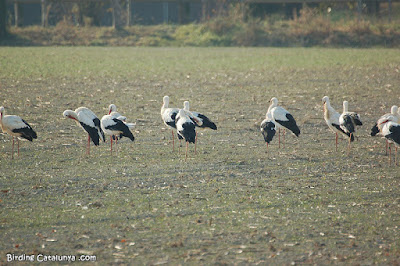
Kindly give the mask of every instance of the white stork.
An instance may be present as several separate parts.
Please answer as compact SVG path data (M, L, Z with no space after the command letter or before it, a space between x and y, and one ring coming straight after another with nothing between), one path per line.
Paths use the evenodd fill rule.
M3 106L1 106L0 109L0 126L3 132L7 133L12 136L13 140L12 147L12 160L14 157L14 137L17 137L18 153L18 157L19 155L19 137L22 138L26 139L32 142L34 140L32 139L37 139L37 135L36 133L28 123L20 117L15 115L4 115L4 110L5 110Z
M119 138L126 137L134 141L134 137L132 133L126 123L119 119L114 117L111 115L104 115L101 120L101 127L104 132L111 137L111 154L112 152L112 139L115 139L117 144L117 139Z
M63 112L63 116L71 119L75 120L77 124L81 126L88 134L87 153L89 156L90 152L90 140L92 140L95 145L98 146L100 142L100 140L105 141L104 131L101 129L100 122L99 118L89 109L85 107L79 107L74 111L70 110L66 110Z
M267 112L266 114L266 118L261 122L260 129L265 141L267 145L267 152L268 150L268 146L269 144L272 140L276 132L276 126L274 121L270 112Z
M294 118L287 110L280 106L278 106L278 99L274 97L270 100L270 105L268 109L268 113L269 111L273 120L279 131L279 148L280 146L280 128L287 129L289 129L294 135L298 137L300 133L300 130L296 123L295 119Z
M117 108L115 104L110 104L108 109L109 109L108 115L111 115L112 117L117 119L123 121L126 126L128 126L129 129L131 129L135 127L136 123L128 123L126 122L127 120L126 116L124 116L117 112ZM111 148L112 151L113 139L113 137L115 138L115 143L117 143L118 137L119 136L114 136L110 136Z
M390 142L394 143L395 145L395 165L397 165L397 150L399 145L400 147L400 124L396 123L390 121L390 122L385 123L383 127L382 128L382 135ZM389 144L389 165L391 162L391 149Z
M184 111L186 111L197 127L204 128L209 128L213 130L217 130L217 127L215 123L211 121L208 117L203 114L194 111L190 111L190 106L189 101L184 101ZM195 154L196 152L197 137L197 133L196 131L195 148Z
M163 104L161 108L161 117L164 123L167 127L171 128L172 134L172 138L173 150L174 152L174 137L175 139L174 133L174 129L176 129L175 119L177 114L178 114L179 110L178 108L169 108L169 96L164 96L163 99Z
M350 149L350 145L352 140L351 136L354 135L356 125L357 126L361 126L362 124L359 114L358 114L354 112L349 112L348 109L348 101L343 101L343 112L340 116L339 118L340 128L346 133L350 134L348 149Z
M330 101L328 96L324 96L322 99L324 106L324 118L329 128L334 132L336 136L335 140L336 146L336 150L337 152L338 139L338 135L339 133L344 136L348 138L350 142L355 140L353 135L349 133L344 131L340 126L339 117L340 119L340 114L330 105Z
M187 158L188 148L188 144L191 143L195 143L196 133L195 129L196 125L188 114L187 112L182 109L179 109L178 113L176 116L176 126L178 135L180 135L186 142L186 149L185 162Z
M382 135L382 129L386 122L392 122L399 123L400 119L400 115L398 106L394 105L391 108L391 112L386 114L385 114L378 119L376 124L372 127L371 132L371 136L375 136L378 134ZM388 139L386 139L386 156L388 153Z

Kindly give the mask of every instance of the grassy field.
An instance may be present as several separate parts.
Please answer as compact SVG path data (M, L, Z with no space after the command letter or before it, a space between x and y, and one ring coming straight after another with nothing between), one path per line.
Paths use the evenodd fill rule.
M11 161L11 137L0 134L0 262L6 262L6 254L84 255L95 256L97 263L174 264L308 264L400 264L400 167L389 166L382 139L369 137L370 129L378 117L390 111L391 105L400 104L400 52L394 49L380 49L176 48L13 48L1 47L0 52L0 105L4 105L8 114L21 115L37 131L39 139L32 143L22 142L20 157ZM86 134L72 121L62 117L63 110L86 106L102 117L110 103L116 104L120 112L138 124L134 130L135 142L121 140L117 154L110 155L108 142L92 148L90 157L85 155ZM190 101L192 110L204 112L218 124L218 131L200 131L197 155L190 146L188 161L184 161L184 150L172 152L170 132L162 123L159 113L163 95L169 95L173 107L182 107L184 99ZM348 156L346 140L341 139L336 153L333 135L324 123L321 98L325 95L330 96L332 105L340 112L343 99L350 101L350 109L359 112L364 123ZM285 147L279 148L275 137L267 152L259 127L273 95L297 118L301 131L299 139L287 134Z

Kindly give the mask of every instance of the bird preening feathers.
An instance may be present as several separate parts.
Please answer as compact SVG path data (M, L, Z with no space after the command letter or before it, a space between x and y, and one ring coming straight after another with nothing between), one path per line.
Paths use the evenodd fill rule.
M101 128L104 132L106 134L110 136L111 146L110 150L112 154L112 145L114 139L116 144L118 140L118 139L123 137L127 137L128 138L132 141L136 140L135 139L127 124L123 121L109 114L110 115L104 115L101 119Z
M115 104L110 104L108 110L109 108L108 114L102 117L101 122L100 120L102 129L106 134L110 136L110 150L112 154L113 148L113 141L117 145L118 140L125 136L132 140L134 142L134 137L130 129L134 128L137 123L128 123L126 117L117 112L117 108Z
M76 121L76 123L82 127L82 129L88 133L88 137L87 150L86 152L89 156L90 152L90 139L96 147L99 145L100 141L105 141L105 136L103 131L101 127L99 118L89 109L85 107L79 107L74 111L70 110L66 110L62 113L64 117L72 119Z

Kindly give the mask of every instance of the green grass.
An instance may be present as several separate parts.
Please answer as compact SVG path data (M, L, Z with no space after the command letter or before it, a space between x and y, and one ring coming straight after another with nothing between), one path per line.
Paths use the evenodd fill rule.
M22 254L96 255L99 263L133 262L137 264L177 263L204 264L244 263L283 264L297 263L318 264L394 264L400 262L399 207L400 168L387 165L388 159L384 154L384 140L369 136L369 131L376 119L400 102L399 87L400 56L397 49L336 49L194 48L68 48L4 48L0 49L0 105L4 105L8 114L21 115L37 131L39 138L32 143L22 142L20 156L11 161L11 137L0 134L0 261L5 262L7 253ZM129 120L136 123L134 144L124 139L118 146L118 154L109 155L109 142L92 148L90 157L85 155L86 134L72 121L62 118L63 110L85 105L100 116L106 113L109 103L114 103ZM162 123L159 113L163 96L169 94L172 106L181 106L184 100L190 100L192 109L208 114L218 124L218 131L200 131L197 156L191 144L188 161L184 161L184 150L172 152L170 143L171 133ZM358 132L351 153L347 155L347 142L341 138L338 153L334 147L334 137L323 121L321 97L330 96L332 105L340 112L343 99L350 101L350 109L359 112L365 125ZM258 126L265 115L269 99L274 95L297 119L302 132L299 139L287 134L285 147L279 150L276 137L267 151Z

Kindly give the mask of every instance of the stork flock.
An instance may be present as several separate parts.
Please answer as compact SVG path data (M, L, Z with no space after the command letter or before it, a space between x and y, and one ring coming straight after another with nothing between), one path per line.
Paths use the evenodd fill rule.
M348 101L343 101L343 111L341 115L332 107L328 96L324 96L322 100L324 108L324 119L329 128L336 134L335 143L337 152L338 136L341 135L348 139L348 154L354 139L354 134L356 131L356 126L361 126L362 122L359 114L348 111ZM266 118L261 123L260 129L268 148L268 145L272 140L276 133L276 129L278 129L279 135L279 148L280 146L280 130L286 131L286 129L290 130L298 138L300 131L293 116L286 110L278 105L278 101L275 97L270 100L270 105L266 114ZM392 106L391 112L380 117L371 130L371 136L380 135L386 139L386 155L389 147L389 164L391 164L391 144L395 144L395 166L397 163L397 150L400 145L400 109L396 106Z
M74 110L65 110L62 116L75 120L78 125L88 134L88 139L86 153L90 155L90 142L97 146L106 140L105 135L110 136L110 149L112 154L113 148L113 143L117 144L118 140L124 137L128 138L132 141L136 140L131 131L136 123L128 123L126 117L118 113L115 104L110 104L108 113L100 119L89 109L85 107L80 107ZM174 141L175 137L174 130L176 130L179 141L185 140L186 144L185 161L187 158L189 143L195 143L195 152L196 154L197 135L196 128L209 128L213 130L217 130L216 124L209 119L206 115L190 110L188 101L185 101L182 109L169 107L169 97L164 95L161 110L161 117L165 125L172 130L172 149L175 150L175 145ZM278 98L272 97L265 119L261 123L260 129L268 148L269 143L271 142L278 131L278 141L280 149L281 129L283 132L283 146L286 130L291 131L297 138L300 134L300 130L293 116L285 109L278 105ZM332 107L328 96L324 96L322 99L324 110L324 118L328 126L335 134L336 151L337 151L338 137L340 135L348 139L348 152L350 151L351 143L355 139L354 134L356 130L356 126L361 126L362 124L359 114L348 111L348 101L343 101L343 112L340 114ZM380 135L386 139L386 155L389 148L389 164L391 164L391 144L395 144L395 164L397 164L397 150L400 145L400 109L396 106L392 106L390 113L385 114L379 118L371 130L371 136ZM5 109L2 105L0 108L0 126L3 132L7 133L12 136L12 160L14 157L14 146L15 138L17 138L18 154L19 156L19 137L31 141L37 138L37 134L27 122L20 117L15 115L4 115Z
M172 135L172 139L173 149L174 151L174 129L176 129L179 140L184 139L186 143L186 147L185 160L187 159L188 147L189 143L195 143L195 154L196 152L197 136L196 127L205 128L209 128L213 130L217 130L216 124L203 114L194 111L190 111L189 101L185 101L183 109L169 107L169 96L163 96L163 104L161 108L161 117L165 125L171 129Z

